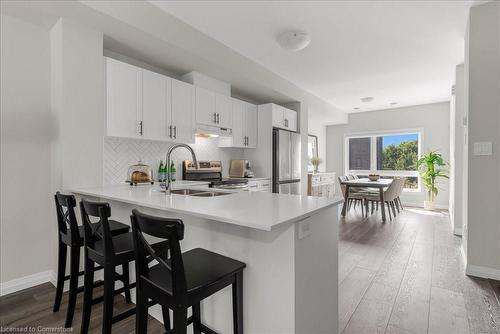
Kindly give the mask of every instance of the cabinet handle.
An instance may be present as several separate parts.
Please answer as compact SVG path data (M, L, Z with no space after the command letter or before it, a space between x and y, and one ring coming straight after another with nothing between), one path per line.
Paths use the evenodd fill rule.
M217 124L221 123L220 122L220 115L221 114L217 113L216 120L217 120Z
M288 127L288 119L286 119L284 120L285 124L285 127Z
M143 133L143 121L139 121L139 133L142 137Z
M169 128L169 133L168 135L171 139L172 137L172 125L170 125Z
M173 134L174 139L176 139L176 135L177 131L176 130L176 126L173 127L174 132L174 136Z
M216 125L217 121L217 113L214 113L213 116L214 117L213 121Z

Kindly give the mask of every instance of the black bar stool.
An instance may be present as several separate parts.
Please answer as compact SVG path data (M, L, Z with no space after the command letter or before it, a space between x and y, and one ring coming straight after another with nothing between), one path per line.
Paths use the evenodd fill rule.
M78 277L85 273L79 270L80 254L80 249L83 245L83 237L84 235L83 226L78 226L78 224L74 209L76 206L76 201L74 195L65 195L58 192L54 195L58 226L58 268L55 300L53 307L53 312L58 312L59 310L63 293L64 283L66 280L70 280L68 306L65 327L71 327L75 309L77 293L82 292L84 287L78 288ZM116 235L129 232L130 227L128 225L114 221L109 221L110 229L112 234ZM70 274L66 276L67 247L70 247ZM98 282L94 285L102 285L102 282ZM98 267L93 270L98 270L103 268Z
M232 284L233 306L233 319L234 333L243 334L243 269L247 267L245 263L199 248L182 253L179 242L184 236L184 226L182 220L156 217L144 214L133 209L131 220L135 246L137 294L137 300L136 333L143 334L147 332L148 307L148 300L152 299L162 305L164 314L169 309L173 309L173 328L166 333L186 334L188 324L193 324L194 334L217 334L212 330L200 322L200 301ZM168 240L169 244L170 258L165 257L154 250L146 239L148 235L154 237ZM159 262L150 268L148 262L150 256ZM192 306L192 316L188 318L186 310Z
M130 289L135 288L135 283L129 284L129 262L134 261L134 249L132 232L113 236L110 230L110 222L111 210L108 203L97 202L82 200L80 206L84 229L85 269L83 311L81 329L81 333L88 333L92 305L104 300L103 313L102 333L107 334L111 333L112 324L124 319L136 313L135 307L114 316L113 317L114 296L123 292L125 293L126 301L130 304ZM93 293L94 267L96 263L104 268L104 298L93 299ZM168 241L153 243L152 247L162 254L168 252ZM97 229L91 222L90 217L99 219L101 229ZM115 289L115 280L121 280L124 286L119 289ZM169 322L168 313L163 315L166 327ZM116 266L122 266L122 275L116 272Z

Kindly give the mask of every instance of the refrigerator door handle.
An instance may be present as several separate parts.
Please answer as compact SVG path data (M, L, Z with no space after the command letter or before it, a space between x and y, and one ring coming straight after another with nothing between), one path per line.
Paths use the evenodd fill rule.
M297 183L302 181L299 179L289 179L287 180L279 180L278 179L277 184L284 184Z

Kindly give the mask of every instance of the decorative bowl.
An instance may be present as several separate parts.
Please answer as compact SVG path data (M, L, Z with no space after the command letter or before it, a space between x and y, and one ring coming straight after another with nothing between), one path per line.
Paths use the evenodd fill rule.
M369 174L371 175L368 175L369 180L372 181L378 181L380 179L380 175L373 174Z

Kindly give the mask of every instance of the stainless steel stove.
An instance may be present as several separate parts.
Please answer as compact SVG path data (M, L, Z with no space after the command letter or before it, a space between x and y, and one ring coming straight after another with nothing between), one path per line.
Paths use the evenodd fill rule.
M199 168L195 169L193 162L190 160L184 160L182 166L183 180L198 181L205 181L210 182L209 187L216 189L235 190L239 190L244 191L248 190L248 179L242 178L222 178L222 165L221 161L198 161Z

